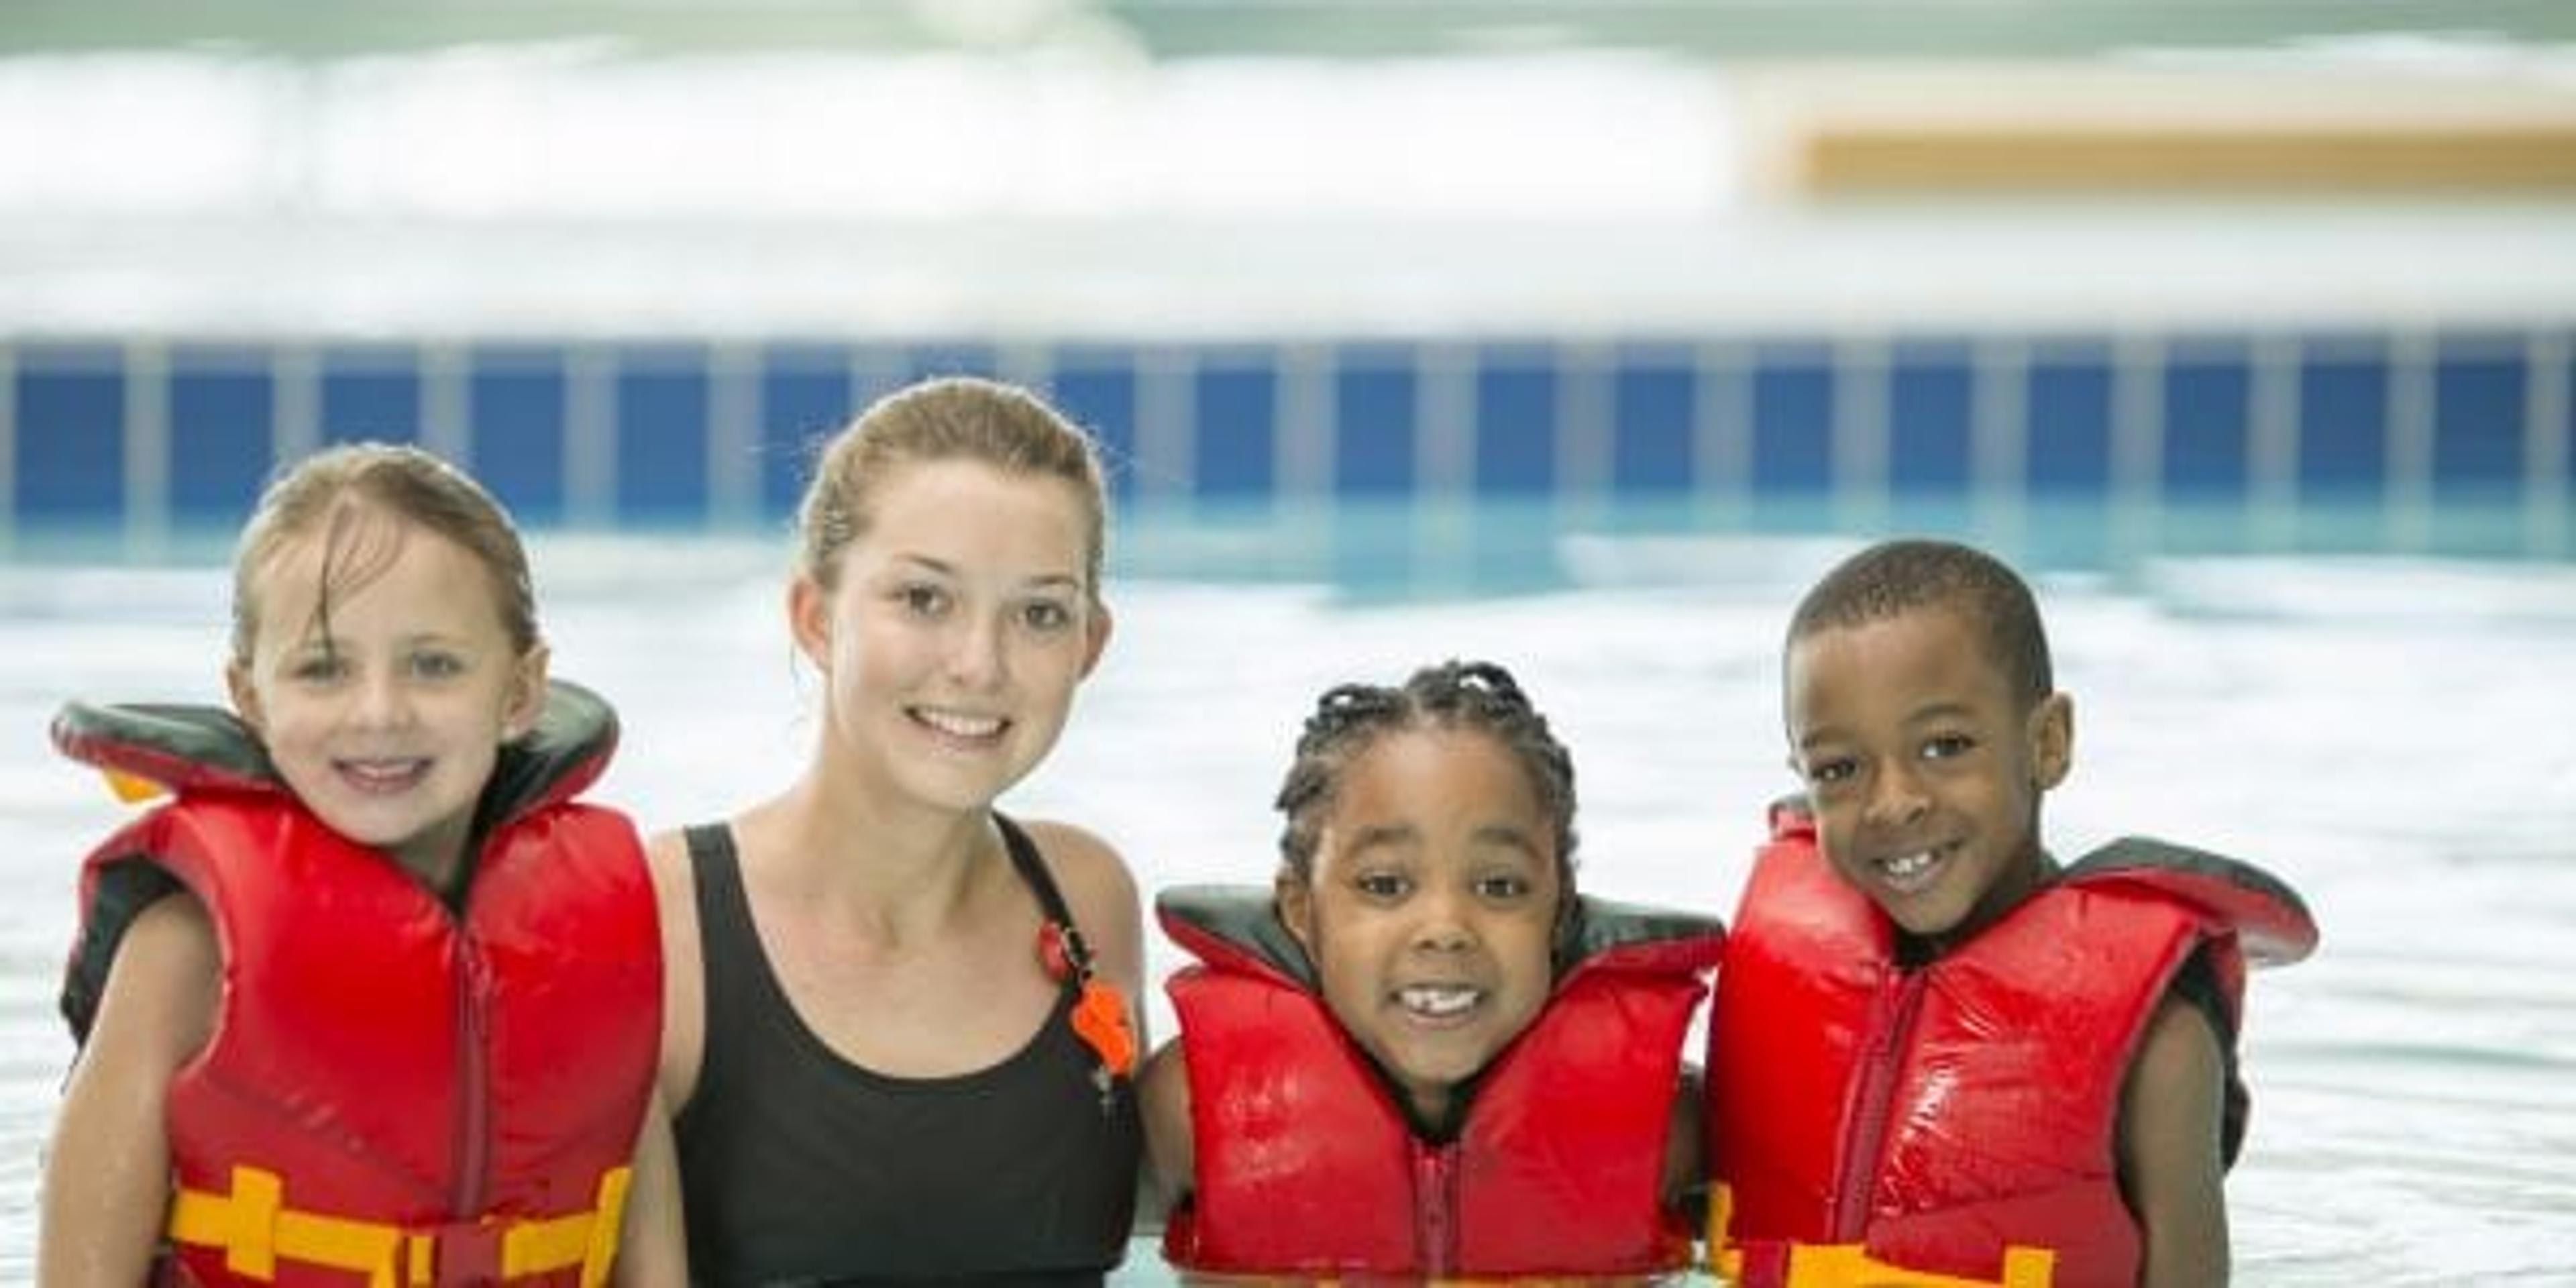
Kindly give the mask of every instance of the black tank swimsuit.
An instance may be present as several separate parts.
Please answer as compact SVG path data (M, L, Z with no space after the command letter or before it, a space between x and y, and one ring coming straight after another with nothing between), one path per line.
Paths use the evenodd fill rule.
M718 1286L923 1283L1098 1284L1123 1254L1133 1215L1141 1127L1129 1079L1103 1080L1098 1058L1069 1027L1079 985L1070 978L1046 1020L1023 1048L990 1068L954 1077L914 1079L883 1076L842 1059L797 1018L757 939L730 830L712 825L687 829L704 965L705 1047L697 1088L675 1121L693 1280ZM1018 826L996 816L1011 862L1049 918L1070 927L1070 914L1032 842Z

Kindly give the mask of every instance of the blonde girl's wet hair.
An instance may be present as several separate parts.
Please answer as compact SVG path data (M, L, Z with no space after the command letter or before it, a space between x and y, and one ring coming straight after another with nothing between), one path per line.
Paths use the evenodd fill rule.
M1085 594L1098 603L1105 543L1106 510L1101 468L1093 440L1045 402L1018 386L974 377L942 377L907 386L876 401L825 443L798 512L801 573L826 590L836 586L844 551L868 530L873 517L871 502L879 486L906 465L956 460L978 461L1014 478L1056 478L1073 487L1087 516L1088 537L1084 556Z
M333 446L282 469L268 486L239 539L234 564L231 648L235 665L248 665L254 650L264 575L289 545L312 537L324 541L313 628L329 643L331 606L383 575L400 552L407 527L416 526L449 540L469 553L487 572L501 622L517 654L523 656L539 645L532 580L524 546L505 509L483 487L458 468L417 447L377 443Z

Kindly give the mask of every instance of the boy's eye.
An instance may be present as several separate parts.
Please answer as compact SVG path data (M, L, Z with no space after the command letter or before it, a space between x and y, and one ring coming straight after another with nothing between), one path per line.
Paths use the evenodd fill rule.
M1831 757L1807 761L1804 775L1811 784L1822 786L1838 784L1849 780L1856 771L1855 761L1846 757Z
M1511 902L1527 897L1534 890L1534 882L1520 874L1497 874L1479 878L1473 887L1480 898L1496 902Z
M1975 746L1974 740L1962 734L1939 734L1927 740L1922 749L1922 756L1927 759L1948 759L1964 754Z

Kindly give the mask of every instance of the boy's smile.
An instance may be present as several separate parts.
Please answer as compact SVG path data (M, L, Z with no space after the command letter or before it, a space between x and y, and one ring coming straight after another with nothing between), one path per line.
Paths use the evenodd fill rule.
M1986 925L2046 879L2046 863L2037 834L2040 795L2063 778L2071 749L2071 706L2061 693L2030 703L2013 694L2006 674L1985 652L1985 636L1955 609L1931 606L1852 626L1827 627L1793 641L1788 653L1786 696L1792 763L1806 781L1825 853L1843 877L1872 898L1908 933L1944 944Z

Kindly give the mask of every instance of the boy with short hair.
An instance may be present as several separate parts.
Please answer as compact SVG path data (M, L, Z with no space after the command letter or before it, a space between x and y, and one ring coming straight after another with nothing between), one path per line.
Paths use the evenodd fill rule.
M2222 1176L2241 1143L2247 1102L2234 1057L2246 964L2296 961L2314 948L2316 928L2294 891L2252 865L2159 842L2127 839L2061 867L2040 842L2040 804L2071 767L2073 703L2054 687L2044 629L2026 584L1999 560L1952 542L1896 541L1870 547L1827 574L1797 607L1784 646L1784 720L1806 799L1783 804L1743 897L1722 970L1710 1032L1709 1107L1713 1261L1741 1283L1912 1281L1891 1273L2018 1285L2224 1283L2229 1267Z

